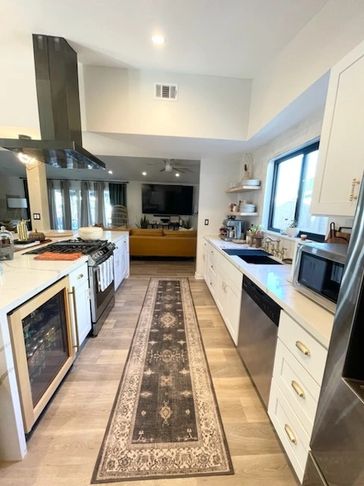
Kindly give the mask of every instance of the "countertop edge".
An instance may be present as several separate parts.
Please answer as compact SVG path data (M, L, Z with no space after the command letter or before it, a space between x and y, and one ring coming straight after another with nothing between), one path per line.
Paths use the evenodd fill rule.
M207 236L203 238L215 247L214 248L239 270L244 276L244 274L249 278L277 303L283 310L311 335L323 346L328 349L330 341L334 315L294 289L291 283L287 280L281 285L283 285L292 292L297 293L296 297L299 299L303 299L306 305L310 305L314 311L325 316L327 320L332 320L331 331L324 334L316 327L304 316L282 299L274 292L266 287L249 269L249 264L243 262L240 266L232 256L223 251L216 243L217 237Z

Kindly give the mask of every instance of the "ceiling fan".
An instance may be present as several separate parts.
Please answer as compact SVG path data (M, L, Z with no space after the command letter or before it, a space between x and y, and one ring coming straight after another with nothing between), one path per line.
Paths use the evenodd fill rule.
M173 159L168 159L164 160L164 168L161 169L160 172L172 173L173 172L179 173L192 172L191 168L181 166Z

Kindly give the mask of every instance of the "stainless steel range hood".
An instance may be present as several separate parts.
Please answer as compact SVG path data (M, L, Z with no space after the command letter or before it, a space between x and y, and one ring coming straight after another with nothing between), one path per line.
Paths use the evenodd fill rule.
M33 34L33 44L39 117L41 136L41 140L33 140L25 138L13 139L0 139L0 146L17 154L25 154L25 157L38 160L50 165L61 168L94 169L105 169L105 165L102 161L82 147L82 140L78 76L77 54L64 38L44 35Z

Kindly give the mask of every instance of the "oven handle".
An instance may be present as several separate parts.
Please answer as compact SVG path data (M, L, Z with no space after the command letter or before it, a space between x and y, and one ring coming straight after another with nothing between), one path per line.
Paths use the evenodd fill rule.
M75 288L73 285L71 293L70 291L68 295L72 295L73 309L74 320L75 328L76 345L73 346L74 349L75 347L78 353L80 346L79 341L78 322L77 312L76 305L76 301Z

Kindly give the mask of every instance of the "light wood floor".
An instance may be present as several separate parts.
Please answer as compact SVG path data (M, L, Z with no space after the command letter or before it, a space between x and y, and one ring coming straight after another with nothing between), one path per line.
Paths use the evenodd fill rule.
M132 264L131 276L116 294L116 305L97 338L89 339L80 355L40 422L28 444L29 452L23 461L18 463L3 463L0 467L0 486L85 486L90 484L90 480L135 327L148 283L149 276L168 275L190 276L191 288L215 389L236 475L183 479L138 481L119 483L134 486L204 486L284 486L297 484L262 405L234 347L212 298L204 282L194 280L194 262L146 262L139 261Z

